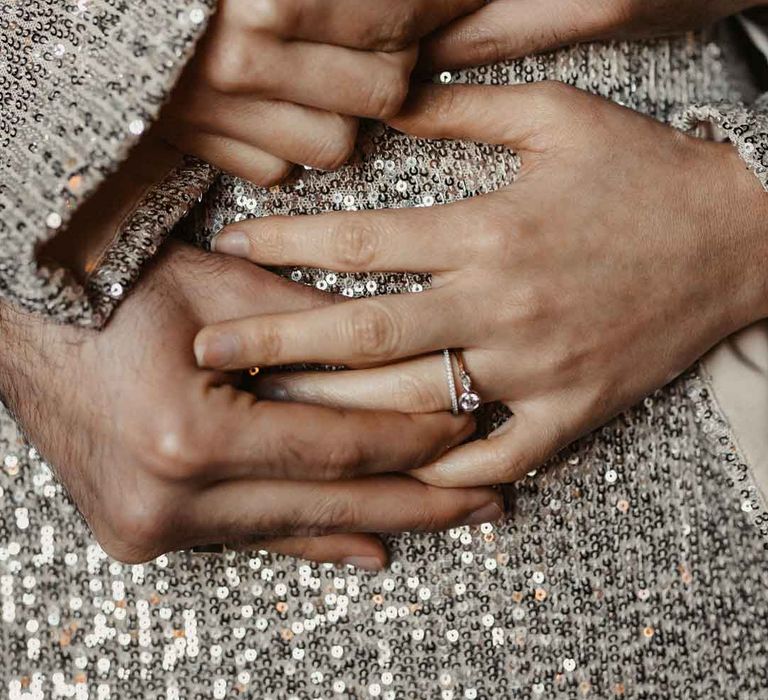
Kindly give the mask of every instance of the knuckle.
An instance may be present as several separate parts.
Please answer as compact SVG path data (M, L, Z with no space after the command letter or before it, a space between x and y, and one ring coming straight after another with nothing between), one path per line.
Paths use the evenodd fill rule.
M500 27L478 22L467 27L462 38L467 49L467 53L473 57L473 61L481 61L488 64L498 63L508 58L508 48L503 36L500 36Z
M155 421L144 433L142 453L149 472L165 481L190 481L202 476L206 468L205 451L205 444L200 440L198 432L178 414L167 410L166 415Z
M263 226L256 225L246 230L246 234L249 247L249 254L255 259L262 257L269 260L280 259L284 257L286 250L286 237L281 233L279 225ZM239 231L244 229L238 228Z
M423 413L444 410L448 395L441 385L440 389L427 380L413 376L404 375L397 377L394 393L395 405L401 410L411 413Z
M427 532L439 532L454 524L453 520L449 518L445 515L441 515L436 512L426 508L417 514L418 529Z
M377 229L363 222L356 222L346 224L331 233L330 238L334 247L334 257L344 269L359 271L368 269L375 261L379 247L380 236Z
M344 499L336 497L328 497L320 500L310 512L307 523L310 532L320 534L332 531L347 531L359 522L358 504L349 499Z
M500 301L496 317L500 326L532 324L546 317L548 304L541 290L533 285L524 284L519 286Z
M373 302L365 305L361 305L359 310L351 316L347 333L351 341L351 345L358 356L364 359L388 358L392 356L399 344L399 334L397 325L389 312L380 304Z
M487 472L486 479L490 484L493 480L498 483L507 483L515 480L532 469L534 465L529 465L524 454L513 451L501 441L497 441L488 445Z
M247 56L242 52L235 49L218 45L202 56L202 72L204 80L215 90L222 93L232 93L240 91L244 85L244 76L247 75L248 63Z
M108 527L111 534L102 542L102 547L110 556L126 563L139 563L147 561L173 548L172 534L178 530L174 509L170 502L161 502L156 493L146 492L126 496L122 493L120 500L110 508L110 519Z
M249 8L248 17L248 27L257 31L278 31L282 28L291 25L300 19L300 9L295 2L287 0L261 0L257 3L253 3Z
M348 162L354 152L356 139L356 129L349 128L346 123L340 122L338 126L331 129L322 138L315 140L314 151L311 155L311 162L306 164L330 171L336 170Z
M584 367L588 363L593 350L588 345L576 344L565 340L555 341L549 359L549 370L553 376L567 377L571 378L576 376L580 368Z
M271 187L281 183L288 178L293 169L293 165L286 161L276 159L269 163L264 163L257 167L248 178L255 184L262 187Z
M483 263L497 265L506 268L509 261L513 254L513 249L515 245L513 233L509 231L508 225L497 225L493 222L489 222L490 225L482 227L474 242L474 249L479 258Z
M379 119L389 119L395 116L400 112L408 94L409 86L409 78L405 71L398 67L391 69L390 75L385 75L373 84L367 98L366 114Z
M388 12L386 18L379 22L376 31L376 48L383 51L397 51L406 47L420 37L421 19L417 7L410 3L402 3L397 10Z
M278 326L274 323L269 321L263 320L260 325L253 328L248 339L248 344L252 350L254 356L258 358L258 362L267 365L274 365L279 363L283 347L283 340Z
M363 463L364 456L360 446L355 443L347 443L345 444L338 444L332 449L327 451L321 459L319 466L319 470L326 480L331 481L336 481L356 476L359 470L358 467Z

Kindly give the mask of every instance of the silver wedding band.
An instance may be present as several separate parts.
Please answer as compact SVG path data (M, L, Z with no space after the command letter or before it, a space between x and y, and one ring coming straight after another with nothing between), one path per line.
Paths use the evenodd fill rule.
M454 416L459 415L459 407L457 389L454 373L452 356L450 350L447 349L443 350L444 369L449 391L451 406L451 411Z
M455 416L461 413L470 414L475 412L482 406L482 400L480 396L473 388L473 382L465 364L462 351L445 349L443 353L445 375L448 385L451 404L451 411ZM454 372L454 359L455 361L462 390L461 394L458 394L456 380Z

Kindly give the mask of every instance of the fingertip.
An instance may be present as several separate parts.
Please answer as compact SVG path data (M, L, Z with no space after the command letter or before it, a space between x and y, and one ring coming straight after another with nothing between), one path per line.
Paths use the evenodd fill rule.
M486 484L470 465L465 464L462 458L462 452L467 448L456 447L457 453L450 452L429 464L413 470L409 474L425 484L442 488L471 488Z
M292 399L292 395L287 385L283 383L278 379L271 377L266 377L259 382L256 387L256 394L261 399L280 402L285 402Z
M204 331L199 331L195 338L193 345L193 350L197 366L201 368L205 368L205 344Z
M470 526L496 522L502 520L505 514L503 503L501 498L494 494L493 499L482 506L474 510L464 517L461 524Z
M224 229L215 236L211 241L211 250L214 252L240 258L249 258L250 254L250 240L246 233L240 230L234 229Z
M363 534L358 534L349 536L351 545L350 552L340 563L345 565L370 571L379 571L387 567L390 562L390 556L387 548L378 536Z
M227 368L236 356L239 345L239 338L233 334L210 329L203 329L196 336L193 345L194 354L199 368L223 369Z

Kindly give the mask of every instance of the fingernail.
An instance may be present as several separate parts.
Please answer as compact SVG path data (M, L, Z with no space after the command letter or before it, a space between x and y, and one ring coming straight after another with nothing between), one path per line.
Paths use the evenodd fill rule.
M494 501L477 510L469 515L463 522L464 525L478 525L486 523L498 521L503 517L503 511L499 504Z
M367 556L351 556L342 560L342 565L351 566L360 569L372 571L378 571L383 568L383 564L381 560L375 557Z
M250 251L250 245L248 237L242 231L228 231L217 234L211 241L211 249L215 252L230 255L236 257L245 258L249 257Z
M225 333L195 339L194 350L198 366L205 367L222 367L226 366L234 359L238 346L238 340L237 336Z
M290 399L289 393L284 386L267 382L263 382L257 386L256 393L259 398L271 401L286 401Z

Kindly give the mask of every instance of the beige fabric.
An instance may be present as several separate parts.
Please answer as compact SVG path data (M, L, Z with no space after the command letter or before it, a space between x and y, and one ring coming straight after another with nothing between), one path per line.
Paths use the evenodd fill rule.
M742 331L718 346L704 359L703 366L710 375L715 396L732 427L735 436L747 461L753 469L755 480L764 497L768 497L768 319Z
M42 246L66 229L72 216L122 164L156 118L206 28L206 23L216 6L216 0L181 2L174 0L13 0L0 3L0 242L0 297L29 311L41 313L59 321L100 328L163 240L208 186L207 180L182 173L157 195L165 199L142 213L141 227L120 236L97 270L84 284L66 268L44 264L37 258Z

